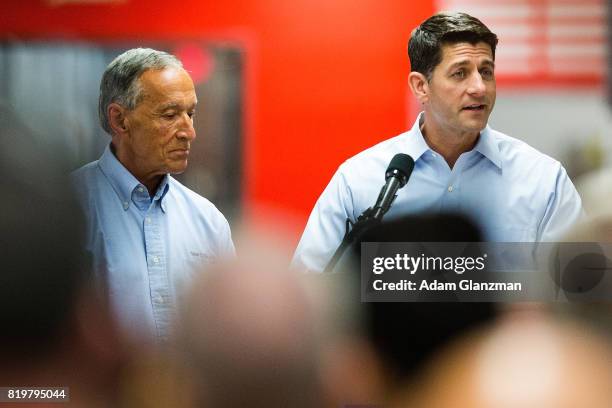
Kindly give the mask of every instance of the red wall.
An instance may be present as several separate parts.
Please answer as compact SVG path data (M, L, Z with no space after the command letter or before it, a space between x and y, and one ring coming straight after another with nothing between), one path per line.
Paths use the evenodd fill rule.
M127 0L120 4L90 4L51 6L45 1L22 0L18 2L4 2L0 16L0 35L4 38L40 38L117 39L197 37L224 39L241 43L246 51L245 119L246 145L243 159L245 164L244 207L247 218L252 220L272 214L281 214L297 239L312 206L336 168L343 160L366 147L403 131L411 120L406 78L409 67L406 52L406 42L412 29L434 11L433 0L414 2L403 0L268 0L234 1L190 0L182 1L148 0Z

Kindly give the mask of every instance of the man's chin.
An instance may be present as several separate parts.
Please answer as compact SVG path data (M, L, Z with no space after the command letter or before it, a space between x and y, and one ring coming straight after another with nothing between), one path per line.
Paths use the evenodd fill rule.
M186 160L182 163L173 163L173 165L168 167L168 173L171 174L181 174L186 171L188 164L187 160Z
M474 120L470 121L464 122L464 128L469 131L472 132L480 132L485 128L487 124L487 120Z

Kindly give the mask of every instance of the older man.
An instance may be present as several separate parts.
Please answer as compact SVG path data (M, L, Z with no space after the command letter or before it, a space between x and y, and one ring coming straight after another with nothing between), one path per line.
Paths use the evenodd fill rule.
M182 185L169 175L180 173L186 169L191 145L196 136L193 123L197 100L192 80L176 57L161 51L140 48L127 51L110 63L103 75L100 86L99 115L102 127L113 137L100 159L84 166L72 174L80 199L89 218L86 244L93 257L95 269L104 281L116 313L125 327L139 337L165 338L174 312L176 298L193 273L204 264L234 251L229 225L223 215L207 200Z
M294 257L294 265L316 271L323 270L342 239L347 218L354 222L363 211L373 205L384 182L385 168L396 153L408 153L415 161L414 171L406 187L400 191L387 217L424 212L460 212L469 214L483 224L489 240L528 242L553 239L569 227L582 213L581 200L561 164L520 141L490 128L487 123L496 99L495 64L496 35L477 19L464 13L440 13L429 18L412 32L408 49L412 72L408 76L411 91L423 109L410 131L385 141L349 159L342 164L315 205Z

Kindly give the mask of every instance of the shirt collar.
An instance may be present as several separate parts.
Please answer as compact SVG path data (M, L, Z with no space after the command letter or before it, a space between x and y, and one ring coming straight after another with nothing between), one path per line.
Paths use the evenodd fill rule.
M481 132L477 143L473 150L478 152L494 164L501 169L501 159L499 149L498 142L491 130L491 128L487 125ZM408 154L413 158L415 162L426 152L432 150L426 142L420 128L424 113L422 111L418 116L411 130L408 132L407 145L406 149Z
M110 143L105 149L103 155L97 163L103 173L107 178L113 189L122 203L124 210L128 209L132 200L133 193L139 188L145 188L119 161L111 150ZM166 211L162 201L166 194L169 188L168 175L165 175L160 184L152 201L160 200L162 210Z
M479 139L476 145L473 150L480 153L500 169L502 168L502 163L500 151L497 139L491 130L491 129L488 125L481 131Z
M168 193L170 183L169 182L169 175L166 174L163 178L158 188L154 197L153 196L153 201L155 201L159 200L162 211L165 212L166 210L166 201L165 199L167 191Z
M423 115L422 111L418 116L411 130L407 134L406 153L410 155L416 163L423 154L428 151L431 150L425 141L420 129L420 122Z

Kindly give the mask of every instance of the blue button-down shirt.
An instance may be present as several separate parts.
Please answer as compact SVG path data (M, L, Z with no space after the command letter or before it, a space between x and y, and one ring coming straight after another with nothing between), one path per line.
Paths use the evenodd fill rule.
M425 212L457 212L467 214L481 224L489 241L528 242L555 240L583 214L579 195L559 162L539 152L523 142L486 127L472 150L462 154L451 170L443 157L428 146L420 130L421 113L410 131L380 143L354 156L341 165L316 203L295 253L293 263L295 267L318 271L322 271L343 238L346 218L355 221L362 212L374 204L385 181L385 171L392 157L398 153L408 153L415 161L415 168L406 186L398 192L398 196L386 216L387 220L403 215Z
M135 178L117 159L108 146L99 160L88 164L73 173L73 182L88 220L86 247L92 254L95 273L101 278L110 297L111 303L122 326L134 336L163 339L167 337L176 306L177 299L185 285L189 284L192 276L217 257L234 254L234 250L228 222L212 203L185 187L168 175L163 178L154 196L150 197L146 187Z

